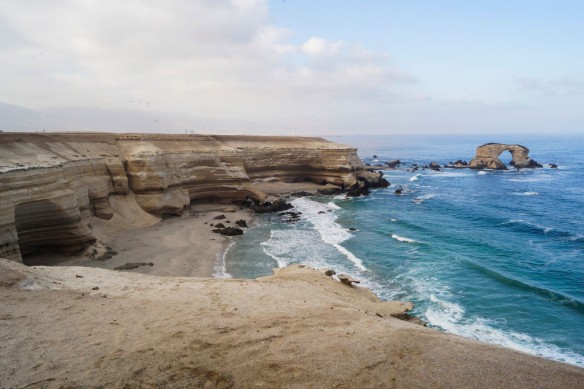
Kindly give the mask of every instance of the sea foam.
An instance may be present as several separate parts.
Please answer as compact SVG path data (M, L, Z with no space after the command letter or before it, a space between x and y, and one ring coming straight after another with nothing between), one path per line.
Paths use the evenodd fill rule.
M337 217L334 212L328 212L336 209L328 204L323 204L304 197L293 200L292 204L297 210L301 212L314 227L323 241L333 246L337 251L341 253L355 265L361 271L367 270L361 259L357 257L351 252L340 244L353 237L347 230L336 222ZM333 203L337 210L339 207Z
M231 274L227 272L226 265L226 257L229 251L236 242L232 241L224 252L217 254L217 258L215 264L213 268L214 272L212 275L214 278L227 279L233 278Z
M496 344L522 352L584 367L584 357L576 353L562 349L537 338L524 334L511 331L506 331L496 328L495 321L476 316L467 317L463 308L458 304L444 300L432 294L430 298L431 304L426 311L424 316L432 326L436 326L450 333L492 344Z
M400 236L396 234L392 234L391 237L396 240L401 242L410 243L420 243L416 241L416 240Z

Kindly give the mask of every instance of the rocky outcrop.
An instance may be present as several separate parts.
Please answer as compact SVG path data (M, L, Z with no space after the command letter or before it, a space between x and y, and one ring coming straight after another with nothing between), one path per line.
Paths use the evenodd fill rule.
M394 160L393 160L385 162L384 165L388 167L389 168L394 169L401 165L401 161L398 159Z
M22 262L22 256L46 247L69 251L76 250L94 240L90 224L91 216L107 220L114 215L109 200L114 196L131 195L144 210L157 215L182 213L190 203L209 199L261 203L267 196L256 184L264 182L297 182L308 181L320 184L332 184L342 188L349 188L360 182L367 182L369 187L381 187L388 184L379 173L366 171L353 147L338 144L318 138L284 137L183 135L81 133L0 133L0 256Z
M429 168L434 171L441 171L440 166L440 164L436 162L432 162L429 164Z
M494 143L489 143L478 147L477 148L475 157L471 160L468 166L473 169L483 169L506 170L507 166L497 158L505 151L509 151L511 153L512 157L511 165L517 168L538 168L543 166L529 158L529 150L526 146Z

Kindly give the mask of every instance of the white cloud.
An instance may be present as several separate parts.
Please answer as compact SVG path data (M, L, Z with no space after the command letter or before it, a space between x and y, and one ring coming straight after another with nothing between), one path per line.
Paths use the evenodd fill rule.
M568 97L572 97L579 96L584 94L584 81L574 78L568 77L564 77L556 79L546 80L538 78L518 77L516 80L521 88L525 90L538 92L547 96Z
M131 109L139 108L163 111L183 111L193 116L207 119L210 127L224 123L245 123L262 128L328 128L343 117L384 105L401 95L413 78L404 71L390 67L386 55L370 52L358 45L313 37L300 44L293 42L293 31L272 24L265 0L139 0L82 2L71 0L40 1L1 1L0 7L0 101L36 108L56 106L84 106L102 108ZM317 115L319 123L309 121Z
M310 37L301 47L302 51L312 56L317 56L327 54L333 54L338 52L343 45L343 41L333 42L328 42L323 39L315 37Z
M266 5L266 1L262 0L232 0L231 3L237 8L241 10L246 11L251 10L258 7Z

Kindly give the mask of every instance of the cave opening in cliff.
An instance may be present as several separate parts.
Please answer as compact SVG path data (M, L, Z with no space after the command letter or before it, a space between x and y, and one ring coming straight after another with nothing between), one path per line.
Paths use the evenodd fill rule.
M61 257L64 253L60 251L65 246L69 245L71 240L74 240L74 234L71 227L75 225L76 220L67 214L63 207L49 200L39 200L18 204L15 208L15 223L23 264L29 265L51 264L51 258L55 257L51 254L59 253Z

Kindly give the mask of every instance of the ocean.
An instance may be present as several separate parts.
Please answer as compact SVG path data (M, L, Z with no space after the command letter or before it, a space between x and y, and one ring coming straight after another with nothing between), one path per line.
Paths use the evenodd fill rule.
M301 263L318 268L327 267L362 280L361 285L371 289L384 300L412 301L415 305L412 314L427 322L428 326L469 338L584 367L584 220L581 213L584 208L584 137L523 136L385 136L335 137L330 140L359 147L359 155L367 164L399 159L405 164L398 170L384 170L385 176L391 183L390 188L374 190L369 197L319 196L300 198L291 201L296 210L302 213L299 221L290 224L281 214L259 215L258 224L236 239L217 268L217 275L250 278L271 274L271 268ZM531 157L545 166L541 169L497 171L486 171L445 169L441 173L428 170L408 171L412 164L424 165L436 160L442 165L459 159L470 161L477 146L489 142L521 144L529 148ZM500 158L507 163L512 159L506 151ZM558 164L557 169L547 167L551 163ZM402 188L402 196L393 193Z

